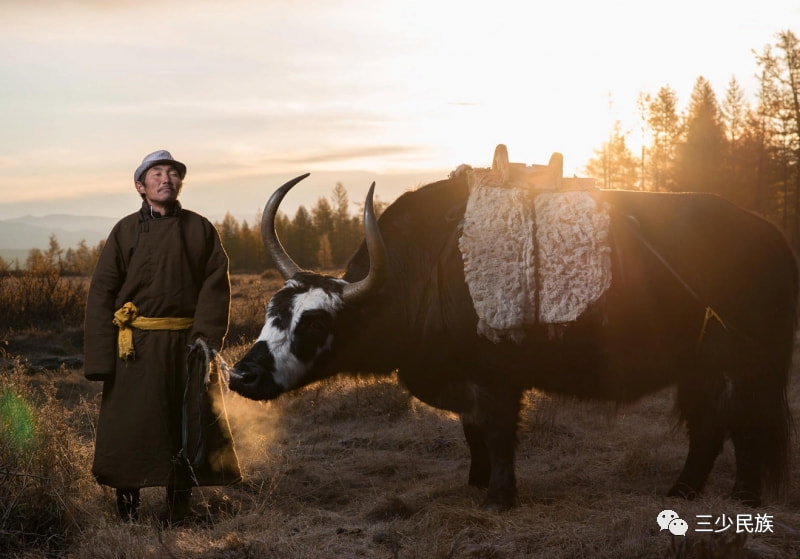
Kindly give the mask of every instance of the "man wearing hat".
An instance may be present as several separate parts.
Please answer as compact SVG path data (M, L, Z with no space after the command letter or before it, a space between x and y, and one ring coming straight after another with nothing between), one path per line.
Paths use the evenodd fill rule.
M101 252L89 289L85 327L85 377L104 382L92 471L98 482L116 489L118 510L123 520L137 520L141 487L166 486L168 522L180 522L189 509L192 486L231 484L242 479L224 407L219 376L213 366L213 355L221 349L228 329L230 299L228 260L215 227L204 217L181 207L178 199L187 170L184 164L174 159L168 151L162 150L148 154L134 172L134 184L143 201L140 210L120 220L113 228ZM210 355L211 364L197 377L197 363L208 364Z

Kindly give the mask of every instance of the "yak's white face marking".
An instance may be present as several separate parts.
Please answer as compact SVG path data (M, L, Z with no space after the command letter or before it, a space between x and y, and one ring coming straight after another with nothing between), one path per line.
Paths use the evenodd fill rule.
M274 295L267 307L265 324L257 341L266 342L275 364L273 375L274 382L287 390L297 385L322 353L330 349L333 341L332 328L334 318L343 305L340 287L346 285L345 281L332 278L325 278L334 285L320 286L310 286L303 282L290 279L281 290Z

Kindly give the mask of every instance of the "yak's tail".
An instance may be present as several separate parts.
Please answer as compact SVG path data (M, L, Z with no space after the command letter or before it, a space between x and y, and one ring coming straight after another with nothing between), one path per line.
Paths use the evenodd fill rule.
M784 349L786 354L780 363L768 365L768 373L753 381L759 385L754 386L748 407L756 417L746 418L761 426L758 445L761 451L762 463L762 478L766 489L777 493L787 480L794 432L791 414L788 403L787 388L791 366L792 347Z
M792 368L797 322L798 288L798 267L794 254L789 251L790 255L784 255L783 261L789 269L781 269L785 283L776 282L775 288L782 301L779 311L774 314L771 340L761 339L761 351L758 360L762 374L748 377L751 391L746 397L753 398L747 407L754 416L748 419L763 427L760 434L760 445L762 452L762 478L767 489L777 492L787 480L793 439L795 434L787 393Z

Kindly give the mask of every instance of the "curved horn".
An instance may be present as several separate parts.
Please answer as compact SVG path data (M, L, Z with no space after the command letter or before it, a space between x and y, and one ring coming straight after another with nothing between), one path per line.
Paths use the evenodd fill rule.
M367 296L382 285L386 276L386 251L383 239L374 213L373 198L375 183L373 182L368 192L365 203L363 216L366 244L370 261L370 267L367 277L362 280L348 284L344 287L342 296L345 303L350 303Z
M289 279L302 270L289 256L280 242L275 231L275 220L279 205L287 192L299 182L311 174L306 173L287 182L274 192L265 206L261 222L261 233L263 242L274 263L285 280Z

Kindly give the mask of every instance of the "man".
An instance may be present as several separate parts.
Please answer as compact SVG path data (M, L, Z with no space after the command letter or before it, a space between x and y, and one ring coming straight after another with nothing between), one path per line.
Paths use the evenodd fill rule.
M134 185L143 200L141 209L119 221L113 228L102 251L89 288L85 327L85 377L104 381L92 471L99 483L116 488L118 510L123 520L137 520L140 487L167 486L167 518L170 523L182 521L189 508L192 485L219 485L239 481L241 476L225 412L219 377L216 373L197 381L197 351L188 352L190 347L220 351L228 328L230 299L228 260L215 227L203 216L182 208L178 200L187 168L164 149L147 155L134 173Z

